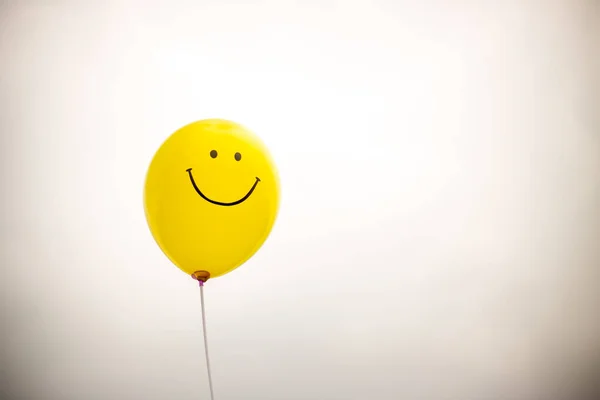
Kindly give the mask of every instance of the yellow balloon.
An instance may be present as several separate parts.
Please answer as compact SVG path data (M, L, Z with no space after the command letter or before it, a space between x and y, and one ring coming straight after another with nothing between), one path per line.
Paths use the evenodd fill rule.
M144 201L146 218L154 239L165 254L177 267L186 273L193 275L199 271L207 273L204 278L221 276L240 266L256 253L270 233L278 213L279 203L279 180L276 168L267 148L259 138L242 126L230 121L218 119L198 121L183 127L171 135L158 150L152 160L147 173L144 192Z

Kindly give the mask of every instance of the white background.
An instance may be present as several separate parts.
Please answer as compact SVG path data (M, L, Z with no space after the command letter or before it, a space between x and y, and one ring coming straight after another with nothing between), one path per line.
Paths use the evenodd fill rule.
M206 285L209 334L216 398L276 400L443 399L578 399L599 372L600 148L596 100L598 3L575 0L537 1L136 1L46 1L1 2L0 63L2 196L0 389L2 399L208 399L208 388L203 353L197 284L170 264L152 240L143 215L142 192L147 165L164 138L193 120L216 117L235 120L254 130L268 144L280 169L283 205L270 239L245 266Z

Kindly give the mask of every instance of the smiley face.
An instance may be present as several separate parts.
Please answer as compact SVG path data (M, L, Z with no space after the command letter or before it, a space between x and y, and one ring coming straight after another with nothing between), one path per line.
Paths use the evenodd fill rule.
M231 206L239 204L248 199L256 187L261 178L256 177L256 180L246 195L240 199L236 201L232 202L222 202L213 200L209 198L205 195L202 192L198 187L193 177L192 168L188 168L187 171L189 175L191 183L196 191L202 198L211 203L216 205L225 206ZM214 149L211 153L211 157L215 158L217 153ZM240 153L236 153L236 160L239 161L241 157Z
M195 122L182 128L169 137L158 150L149 166L144 193L147 219L154 238L167 257L183 271L190 274L200 270L209 272L211 278L220 276L240 266L258 250L269 235L277 215L279 203L279 180L273 161L266 147L258 137L240 125L229 121L213 119Z

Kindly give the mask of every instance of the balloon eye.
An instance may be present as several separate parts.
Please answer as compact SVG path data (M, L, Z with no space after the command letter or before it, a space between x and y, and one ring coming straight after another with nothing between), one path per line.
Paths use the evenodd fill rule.
M217 156L217 152L216 150L212 150L210 153L210 155L212 158L216 158Z
M240 153L238 152L236 152L234 156L234 157L236 161L240 161L242 157Z

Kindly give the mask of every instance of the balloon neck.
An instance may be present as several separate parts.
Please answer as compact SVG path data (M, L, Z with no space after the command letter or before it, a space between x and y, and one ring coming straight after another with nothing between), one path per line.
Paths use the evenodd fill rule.
M193 278L198 281L200 286L204 286L204 284L210 277L210 273L207 271L197 271L191 274L192 278Z

